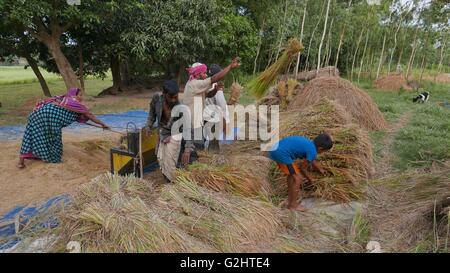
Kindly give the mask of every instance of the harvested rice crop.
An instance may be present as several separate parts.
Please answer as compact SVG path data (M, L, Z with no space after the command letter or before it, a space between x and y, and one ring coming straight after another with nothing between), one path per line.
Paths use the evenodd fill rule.
M380 111L375 103L369 95L355 86L350 82L344 79L337 77L321 77L308 82L302 90L298 93L296 97L289 106L288 110L302 110L320 101L321 99L326 98L333 100L342 105L345 110L349 113L355 123L368 130L381 130L386 128L387 124L382 113Z

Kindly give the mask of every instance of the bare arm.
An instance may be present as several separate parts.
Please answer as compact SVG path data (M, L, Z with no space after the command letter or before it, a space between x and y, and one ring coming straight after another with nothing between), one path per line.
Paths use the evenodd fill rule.
M313 183L314 181L314 180L309 174L306 170L303 169L303 167L299 166L301 168L299 168L301 173L309 182Z
M106 129L109 128L106 124L101 121L94 115L90 113L85 113L87 114L83 114L90 120L91 120L95 123L100 125L104 128Z
M311 163L313 167L313 168L320 172L323 175L327 174L326 173L323 169L321 165L322 164L320 164L315 160Z
M211 77L211 83L216 83L222 80L231 70L236 68L240 66L239 59L240 58L236 58L234 59L233 59L232 63L218 73Z

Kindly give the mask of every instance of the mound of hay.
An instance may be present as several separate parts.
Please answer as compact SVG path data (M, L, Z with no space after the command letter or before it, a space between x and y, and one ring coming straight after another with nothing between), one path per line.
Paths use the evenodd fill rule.
M155 189L147 182L131 177L125 178L108 174L98 177L88 184L82 186L80 190L74 197L71 207L60 216L62 224L60 231L60 251L64 251L63 247L70 241L80 242L83 252L165 252L212 251L211 248L188 235L177 227L170 224L159 216L159 208L150 203L155 197L151 196Z
M373 161L372 148L367 131L352 123L352 119L339 103L324 98L316 104L301 111L292 111L280 113L280 138L298 135L306 136L312 139L324 132L329 133L333 138L335 145L332 151L320 155L318 159L328 173L327 178L312 172L318 183L309 185L304 189L309 196L320 197L331 201L346 202L363 198L364 186L360 183L367 180L373 172ZM287 193L286 177L273 164L270 173L274 195L281 197L286 197ZM240 152L259 153L260 142L238 141L225 151L234 154Z
M364 198L364 191L365 181L371 176L373 167L372 150L368 134L354 125L348 125L333 129L327 131L333 138L335 144L333 150L318 156L318 160L328 175L324 177L312 170L309 170L315 180L315 184L306 184L303 188L307 196L317 197L336 202L349 202L353 200L358 200ZM274 165L272 169L271 177L275 194L282 197L287 197L287 191L286 176ZM299 131L298 135L306 135L312 138L318 135ZM304 168L308 167L302 163Z
M374 82L374 86L378 89L388 91L413 90L412 89L408 84L406 80L406 78L401 75L387 75L389 76L384 76L379 78Z
M280 210L268 202L260 201L250 198L243 198L238 196L215 192L200 186L196 183L179 176L175 185L164 189L161 202L168 207L163 212L170 223L179 227L192 236L213 247L220 252L264 252L269 251L267 247L274 239L282 226L279 215L281 214Z
M340 72L337 68L333 66L328 66L330 67L325 67L320 69L318 75L316 69L314 70L299 73L297 77L297 80L304 81L309 81L319 77L332 77L330 76L338 77L340 76Z
M288 110L301 110L317 103L323 98L334 100L343 106L353 119L354 122L363 128L369 130L380 130L386 128L387 124L383 115L369 95L355 86L350 82L344 79L336 77L324 77L320 78L317 78L307 83L303 89L299 92L294 100L289 106Z
M450 223L450 172L447 165L446 169L429 173L414 171L405 174L395 175L372 182L368 192L369 202L367 210L370 219L372 238L378 240L386 251L393 252L449 252L450 235L449 231Z
M203 164L199 163L189 166L188 170L179 170L177 174L178 178L185 179L197 184L202 187L218 192L228 192L237 195L249 197L252 196L267 196L271 191L270 183L267 178L267 171L266 172L266 176L264 176L264 167L267 170L268 162L262 164L258 159L254 160L247 156L247 161L243 166L236 163L230 164ZM260 170L259 173L254 170Z
M432 77L432 80L435 80L436 82L443 83L450 83L450 73L442 73L436 76L437 77Z

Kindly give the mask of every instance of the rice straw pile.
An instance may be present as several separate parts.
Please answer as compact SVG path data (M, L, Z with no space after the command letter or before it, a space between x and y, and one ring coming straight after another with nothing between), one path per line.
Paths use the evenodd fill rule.
M340 76L340 72L337 68L333 66L328 66L330 67L324 67L319 70L319 73L317 73L317 69L316 69L309 71L299 73L297 77L297 80L302 81L309 81L318 77L328 77L333 76L338 77Z
M298 81L294 79L289 79L287 82L288 89L287 94L287 102L290 103L293 99L296 94L297 89L296 89L299 85Z
M244 168L258 168L256 161L250 161L244 165L238 166L230 164L222 164L218 165L204 164L199 163L189 166L188 170L179 170L177 174L179 178L185 179L197 184L202 187L210 189L217 192L228 192L233 194L247 197L254 196L265 196L271 192L270 184L267 178L267 171L265 177L262 167L259 175L254 171L247 170Z
M180 175L176 183L163 190L161 202L168 207L163 212L170 223L179 227L192 236L211 246L219 252L264 252L270 250L264 248L264 244L268 246L282 227L279 215L281 211L270 203L250 198L245 198L224 193L219 193L200 186Z
M355 123L368 130L381 130L386 128L387 124L382 113L380 111L375 103L369 95L355 86L350 82L344 79L337 77L321 77L308 82L302 90L298 93L296 97L289 106L288 110L301 110L317 103L323 98L327 98L335 101L342 105L352 118Z
M280 101L280 110L285 110L287 107L287 98L288 94L287 93L287 89L286 82L282 80L283 81L279 81L277 87L278 94Z
M74 196L72 206L60 215L62 226L60 230L61 237L60 241L61 249L55 249L63 252L63 247L70 241L77 241L81 243L83 252L164 252L211 251L211 248L192 238L177 227L170 224L159 216L159 208L151 204L155 197L151 195L155 190L148 182L130 177L121 177L108 174L95 179L90 183L83 185L77 195Z
M399 91L403 89L404 90L412 90L412 87L408 85L406 78L402 75L398 75L390 75L381 77L377 79L374 83L374 85L377 89L387 91Z
M442 170L429 173L422 171L411 171L407 173L395 175L372 182L368 192L369 198L369 205L367 209L372 227L371 232L373 238L380 241L386 251L399 252L449 252L450 240L450 173L448 166Z
M276 80L279 74L284 73L286 69L289 65L295 56L304 49L303 45L296 39L290 39L288 45L279 59L257 77L251 81L248 85L249 90L258 98L263 97L268 89Z

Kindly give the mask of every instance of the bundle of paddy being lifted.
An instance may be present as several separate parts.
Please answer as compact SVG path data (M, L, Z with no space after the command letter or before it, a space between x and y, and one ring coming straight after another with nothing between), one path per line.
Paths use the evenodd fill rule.
M300 52L304 49L303 45L296 39L290 39L288 45L279 59L257 77L250 81L248 85L249 90L258 98L263 97L268 89L276 80L279 75L285 72L287 68L294 58Z

